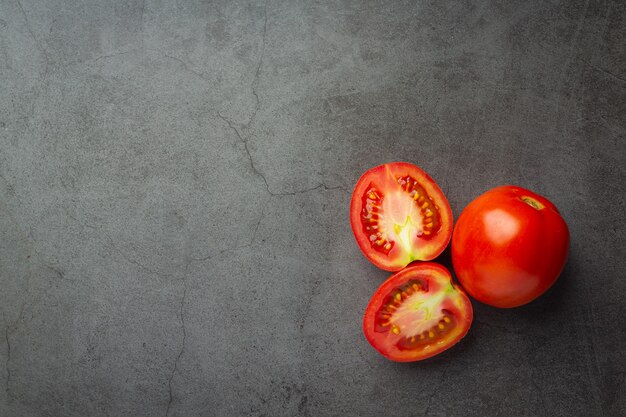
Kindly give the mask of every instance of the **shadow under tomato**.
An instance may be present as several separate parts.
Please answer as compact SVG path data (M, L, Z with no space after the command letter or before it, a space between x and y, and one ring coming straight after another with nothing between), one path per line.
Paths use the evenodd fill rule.
M470 297L473 307L474 321L466 336L454 346L438 355L422 361L407 363L395 363L394 366L420 370L440 368L450 362L464 362L476 355L475 349L479 349L480 339L485 337L494 332L503 332L530 337L540 331L547 321L560 321L562 316L567 317L572 308L573 283L579 269L574 259L568 259L561 274L553 286L544 294L526 305L510 309L497 308L481 303ZM434 262L438 262L449 268L458 285L451 261L450 250L448 247ZM553 324L551 328L559 327Z
M575 277L578 271L578 268L574 260L568 259L564 268L557 280L549 290L536 299L525 305L510 309L511 316L519 320L526 320L533 323L535 320L544 321L550 317L555 317L564 312L571 310L571 304Z
M504 312L509 312L513 316L525 316L539 313L544 314L563 310L569 303L572 293L574 278L578 273L578 267L574 259L570 256L566 262L563 270L553 285L543 294L536 299L525 305L508 309L495 307L479 302L468 294L474 307L478 305L497 311ZM457 277L452 264L450 245L442 254L431 262L437 262L449 269L456 284L462 287Z
M453 267L452 263L451 254L451 245L449 244L446 248L438 257L431 261L434 262L439 263L443 265L454 275Z
M410 264L408 266L412 265L416 265L424 262L428 262L437 263L446 267L452 274L456 281L453 269L451 257L451 247L449 244L444 251L440 255L434 259L429 261L414 261Z

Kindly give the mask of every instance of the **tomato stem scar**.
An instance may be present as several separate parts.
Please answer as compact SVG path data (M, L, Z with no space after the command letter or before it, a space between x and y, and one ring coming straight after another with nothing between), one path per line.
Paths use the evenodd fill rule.
M524 202L537 210L541 210L541 209L545 208L545 206L539 202L537 200L527 196L522 196L524 197L519 198Z

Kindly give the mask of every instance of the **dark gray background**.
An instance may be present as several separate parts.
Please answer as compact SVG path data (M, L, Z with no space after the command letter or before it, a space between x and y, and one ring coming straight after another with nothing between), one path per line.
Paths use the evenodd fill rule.
M276 1L261 2L0 0L0 358L0 416L626 416L625 168L626 160L626 7L623 1L444 2L440 1ZM563 275L551 292L526 307L506 311L474 303L475 320L467 337L450 351L424 363L396 364L383 359L364 341L360 319L370 296L389 274L374 267L360 254L348 224L350 191L363 170L394 159L414 162L429 172L446 192L456 217L468 202L491 187L511 182L545 195L560 208L571 229L571 253ZM449 254L439 260L449 266Z

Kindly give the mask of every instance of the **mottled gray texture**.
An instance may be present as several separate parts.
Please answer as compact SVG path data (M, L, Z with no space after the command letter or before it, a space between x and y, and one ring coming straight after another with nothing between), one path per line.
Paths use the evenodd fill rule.
M626 416L626 253L626 3L622 1L321 1L215 2L196 0L132 1L0 0L0 331L0 416ZM521 309L501 310L474 303L475 321L468 336L455 348L425 363L394 364L380 357L361 336L361 316L371 294L389 274L370 265L353 241L348 220L349 192L362 172L372 165L401 159L421 165L444 188L456 216L478 194L498 184L515 183L548 196L561 210L572 231L571 255L562 277L547 295Z

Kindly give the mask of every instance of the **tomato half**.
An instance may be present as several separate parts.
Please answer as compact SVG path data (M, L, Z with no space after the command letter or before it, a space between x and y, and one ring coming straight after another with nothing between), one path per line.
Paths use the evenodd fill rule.
M445 195L429 175L415 165L401 162L394 162L372 168L363 174L357 183L352 195L350 214L351 226L359 247L368 259L377 266L388 271L398 271L414 260L432 260L442 252L450 241L453 221L451 209Z
M452 242L452 258L454 269L461 284L468 293L479 301L493 306L508 308L526 304L541 295L554 283L564 267L569 247L569 234L567 226L555 205L545 198L524 188L513 186L501 186L484 193L469 204L461 214L455 227Z
M470 301L463 291L452 282L450 272L444 267L435 263L419 263L408 267L393 275L380 286L371 299L364 315L363 327L365 335L370 344L388 359L399 362L409 362L422 360L433 356L451 347L467 334L473 318L473 311Z

